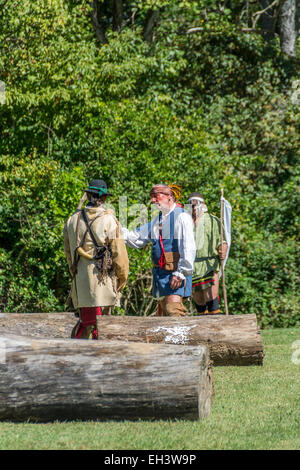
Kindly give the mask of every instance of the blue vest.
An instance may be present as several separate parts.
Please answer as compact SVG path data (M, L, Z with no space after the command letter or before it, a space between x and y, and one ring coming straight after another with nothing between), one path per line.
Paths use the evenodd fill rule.
M178 245L178 240L174 238L174 233L175 221L178 216L185 210L180 207L176 207L167 218L164 222L162 229L162 239L165 252L179 252ZM153 238L153 229L150 236L152 244L151 258L154 265L157 265L160 258L162 254L162 249L161 244L159 239Z

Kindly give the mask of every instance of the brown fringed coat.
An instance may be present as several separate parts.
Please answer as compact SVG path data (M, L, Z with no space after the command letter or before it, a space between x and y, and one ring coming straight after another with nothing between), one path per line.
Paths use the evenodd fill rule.
M112 255L113 270L111 274L102 280L93 260L80 256L77 268L77 273L72 282L71 294L74 307L76 308L101 306L102 307L119 305L120 294L117 290L119 286L123 286L126 282L128 276L129 266L129 262L126 247L123 238L121 228L112 210L107 210L102 207L90 207L86 206L85 211L89 222L96 218L91 226L93 233L98 245L106 244L110 246ZM80 211L76 211L67 221L64 228L64 248L70 272L74 261L75 249L81 242L86 231L86 225L82 216L78 219ZM89 233L87 233L82 248L89 255L94 256L96 252L94 244Z

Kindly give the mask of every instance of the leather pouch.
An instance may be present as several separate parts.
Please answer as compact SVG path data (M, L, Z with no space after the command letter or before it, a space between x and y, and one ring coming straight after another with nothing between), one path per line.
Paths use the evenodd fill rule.
M176 271L178 267L178 263L180 256L181 255L177 252L164 252L166 263L164 267L165 270L170 271Z

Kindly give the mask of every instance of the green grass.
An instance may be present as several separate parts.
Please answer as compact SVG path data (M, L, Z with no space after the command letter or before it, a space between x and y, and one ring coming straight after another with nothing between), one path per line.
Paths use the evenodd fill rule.
M300 364L296 365L292 362L293 342L300 339L300 329L287 329L267 330L262 332L266 356L263 367L214 367L215 393L214 400L210 416L205 421L195 422L181 420L144 422L58 422L43 424L35 424L29 423L17 424L9 422L0 423L0 449L112 449L116 450L135 449L159 450L166 449L182 450L213 449L300 449Z

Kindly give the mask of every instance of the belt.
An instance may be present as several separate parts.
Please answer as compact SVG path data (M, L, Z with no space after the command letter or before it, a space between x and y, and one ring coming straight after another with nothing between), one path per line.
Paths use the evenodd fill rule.
M199 261L203 261L211 259L216 259L220 256L217 255L212 256L208 257L195 258L195 262Z

